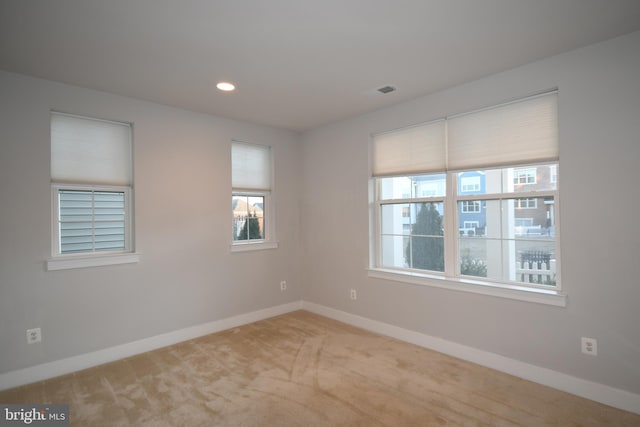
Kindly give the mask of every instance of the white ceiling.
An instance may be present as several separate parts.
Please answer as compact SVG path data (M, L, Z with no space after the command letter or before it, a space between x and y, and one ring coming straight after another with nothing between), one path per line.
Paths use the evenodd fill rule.
M549 56L640 29L640 0L211 0L0 0L0 69L120 94L225 117L301 131L436 91ZM235 93L221 93L214 89L216 81L231 80L239 87ZM376 94L375 89L385 85L395 85L399 90L387 95Z

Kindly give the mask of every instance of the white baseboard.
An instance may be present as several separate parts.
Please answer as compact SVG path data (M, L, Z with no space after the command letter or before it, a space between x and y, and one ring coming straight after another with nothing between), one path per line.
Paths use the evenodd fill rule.
M305 310L349 324L364 329L446 354L547 386L614 407L635 413L640 414L640 395L583 379L474 348L366 318L324 306L304 301L301 307Z
M117 346L6 373L0 375L0 391L74 372L206 335L294 311L302 309L364 329L446 354L582 397L624 410L640 414L640 395L576 377L442 339L320 305L304 301L298 301L194 326Z
M292 303L277 306L198 325L120 345L47 363L0 374L0 390L3 390L48 379L117 360L185 341L209 334L225 330L301 309L303 301L297 301Z

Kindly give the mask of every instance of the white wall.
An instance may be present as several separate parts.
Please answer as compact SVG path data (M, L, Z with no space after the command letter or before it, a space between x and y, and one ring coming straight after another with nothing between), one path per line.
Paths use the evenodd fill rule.
M0 72L0 348L0 374L105 348L301 299L300 270L296 257L300 250L299 226L300 154L299 134L204 115L86 89ZM50 228L49 109L134 123L135 177L135 244L142 258L138 264L46 272L43 264L51 252ZM275 195L278 249L247 253L230 253L231 219L230 144L231 138L273 146L275 166ZM26 345L26 328L42 327L43 343ZM280 293L279 280L288 280L288 290Z
M580 49L356 118L322 127L303 135L303 237L305 284L305 300L430 335L638 394L640 390L640 229L637 218L640 207L638 168L640 161L640 32ZM559 88L561 229L562 283L568 297L568 307L557 307L368 278L368 135L526 96L555 87ZM598 339L598 357L580 354L581 336ZM349 300L349 288L358 290L358 300Z

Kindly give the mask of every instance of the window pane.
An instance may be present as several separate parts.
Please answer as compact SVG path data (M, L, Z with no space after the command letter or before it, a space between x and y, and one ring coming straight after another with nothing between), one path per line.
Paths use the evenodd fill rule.
M264 211L265 197L253 195L242 195L234 194L232 198L233 226L233 240L260 240L264 239Z
M386 267L395 267L402 268L410 266L407 257L410 253L408 249L410 240L409 236L396 235L384 235L381 239L381 255L382 265Z
M381 223L382 235L381 240L382 262L384 266L397 267L406 267L437 271L444 271L444 243L443 234L444 230L443 213L444 205L441 201L431 203L412 203L384 204L381 208Z
M459 262L460 274L462 275L478 277L487 277L487 262L488 264L487 253L489 248L493 243L495 246L495 241L491 241L483 238L461 238L459 241ZM498 240L497 244L500 244Z
M502 201L504 236L505 238L528 239L538 239L553 240L555 235L555 205L553 197L542 197L538 198L516 199L507 199Z
M446 174L434 174L430 175L425 175L409 177L400 177L378 178L380 196L380 200L417 198L432 197L444 197L446 192Z
M381 226L382 234L410 234L411 226L412 208L414 204L405 203L407 204L386 204L381 206Z
M442 272L444 271L444 237L434 237L412 236L410 246L411 244L411 268Z
M476 194L498 194L537 191L553 191L557 189L557 164L546 164L523 167L496 169L491 169L461 172L457 174L458 182L458 186L457 190L458 194L466 196Z
M479 200L484 208L480 213L459 213L461 227L458 239L459 274L467 276L484 277L501 281L510 281L555 286L555 258L554 197L548 197L523 199L512 198L501 200ZM540 261L534 266L523 267L521 263L529 263L532 259ZM467 226L473 224L473 217L480 225L475 231ZM461 201L458 208L463 212L463 206L466 201ZM536 206L524 209L519 206Z
M515 276L512 280L519 282L541 285L556 286L556 265L555 242L535 240L517 240L513 242L504 243L515 252L514 263Z

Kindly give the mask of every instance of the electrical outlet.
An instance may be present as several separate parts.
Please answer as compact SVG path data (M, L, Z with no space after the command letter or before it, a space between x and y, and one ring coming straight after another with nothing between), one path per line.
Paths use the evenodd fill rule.
M357 299L357 294L355 289L351 289L350 292L350 299L355 300Z
M27 337L27 343L30 344L41 342L42 339L41 328L32 328L34 329L29 329L26 331Z
M280 287L281 291L285 291L287 288L287 282L285 281L281 281L280 283Z
M583 337L581 339L581 345L582 353L590 355L597 356L597 340L593 338L589 338Z

